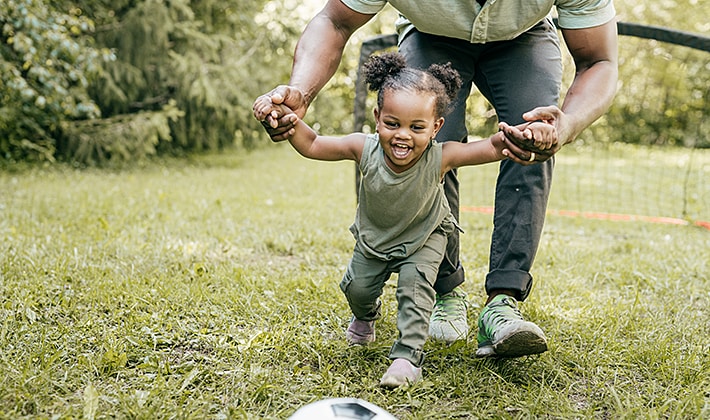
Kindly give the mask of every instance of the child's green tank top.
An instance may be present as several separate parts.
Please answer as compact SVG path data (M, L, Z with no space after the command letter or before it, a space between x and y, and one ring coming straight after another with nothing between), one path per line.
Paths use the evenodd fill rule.
M385 260L407 257L421 248L432 233L440 227L447 234L453 231L456 225L445 196L441 177L442 145L433 141L416 164L402 173L396 173L388 167L377 134L367 136L359 166L362 175L358 196L358 207L355 221L350 229L362 250L369 256Z

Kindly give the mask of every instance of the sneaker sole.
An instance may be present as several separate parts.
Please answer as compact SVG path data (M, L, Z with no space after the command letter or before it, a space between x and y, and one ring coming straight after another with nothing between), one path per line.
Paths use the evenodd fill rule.
M542 330L533 323L526 322L507 332L496 342L491 345L482 346L477 349L476 354L477 357L489 357L512 358L542 353L548 350L546 339Z
M364 347L368 346L368 345L373 342L368 341L364 342L352 342L348 341L347 343L349 347Z
M359 338L350 337L346 336L346 340L347 344L351 347L359 347L366 346L375 341L375 337L374 332L371 338Z
M520 331L502 339L497 343L493 347L496 356L510 358L542 353L548 350L546 339L532 331Z
M394 389L402 387L407 387L413 385L413 383L407 380L403 381L400 381L394 378L389 378L385 379L383 378L380 382L379 386L385 388L390 389Z
M418 375L414 378L406 378L398 377L391 375L386 375L381 378L379 385L384 388L393 389L401 387L408 387L413 385L421 380L421 375Z

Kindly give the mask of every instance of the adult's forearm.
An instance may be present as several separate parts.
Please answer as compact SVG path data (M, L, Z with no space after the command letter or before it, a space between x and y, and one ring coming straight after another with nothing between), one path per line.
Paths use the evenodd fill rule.
M564 143L568 143L574 140L578 135L606 112L613 101L617 89L618 71L616 62L610 61L600 61L577 73L565 97L562 108L569 122L568 133L562 133L560 140Z
M341 60L343 51L348 39L345 35L334 28L333 24L328 18L317 16L307 25L296 47L291 77L289 84L298 88L302 91L309 105L314 98L331 78L337 69Z
M618 76L618 39L616 22L613 20L599 26L585 29L562 30L565 40L576 66L576 74L563 102L562 109L567 121L564 132L558 132L560 142L564 144L568 143L606 112L611 104L616 93Z

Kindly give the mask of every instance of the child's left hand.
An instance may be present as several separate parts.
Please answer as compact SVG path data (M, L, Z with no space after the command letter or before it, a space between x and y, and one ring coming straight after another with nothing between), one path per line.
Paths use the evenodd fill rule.
M557 136L556 129L553 125L542 122L532 123L525 123L515 126L511 126L504 122L499 122L499 129L503 135L503 141L505 146L508 150L505 154L508 158L522 165L528 165L545 161L554 155L555 150L554 147ZM537 144L548 147L543 149L535 145L535 138L540 137ZM531 128L529 127L534 124L537 124Z
M507 144L510 152L519 159L512 159L517 162L519 160L527 162L540 162L545 161L554 155L556 151L560 148L557 129L554 124L543 121L535 121L520 124L512 127L504 122L499 123L499 128L505 135Z
M522 128L523 137L532 142L532 145L540 151L550 150L557 145L558 141L557 131L555 126L549 123L541 121L536 121L528 124L527 127Z

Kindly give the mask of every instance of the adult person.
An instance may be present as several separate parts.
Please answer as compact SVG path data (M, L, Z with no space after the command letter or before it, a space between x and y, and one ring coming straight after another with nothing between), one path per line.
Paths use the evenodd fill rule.
M495 109L499 120L514 125L528 121L544 121L555 126L558 140L549 150L537 150L522 137L511 138L520 148L510 150L523 160L541 161L536 165L522 165L510 159L501 162L495 192L495 211L488 272L484 283L488 299L479 317L477 357L514 357L547 351L546 337L538 326L522 318L516 303L527 299L534 281L530 272L540 240L550 188L555 154L606 111L614 98L618 74L615 12L612 0L536 0L515 2L507 0L471 1L389 0L401 15L396 25L399 36L399 50L411 66L425 68L434 63L449 63L462 76L463 86L437 139L466 141L465 102L474 84ZM328 0L323 8L309 23L297 43L290 82L265 94L275 103L283 103L302 118L311 102L336 71L346 44L353 33L373 18L386 4L388 0ZM466 297L459 286L464 282L464 271L459 261L458 235L451 235L435 286L436 303L430 324L430 336L450 342L467 336ZM557 9L559 25L575 65L575 76L559 108L562 72L561 56L557 31L549 17L553 7ZM268 116L263 122L273 141L284 140L294 132L289 118ZM456 170L446 174L445 191L453 215L458 219L459 202Z

